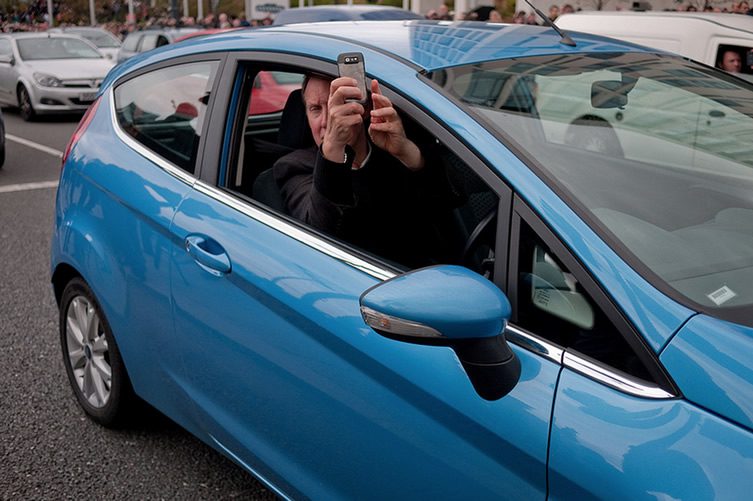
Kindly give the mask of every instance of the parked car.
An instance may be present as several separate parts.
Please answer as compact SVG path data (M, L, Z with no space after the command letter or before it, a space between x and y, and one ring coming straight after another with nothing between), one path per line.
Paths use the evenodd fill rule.
M181 28L177 29L150 29L139 31L130 32L123 41L117 55L117 62L119 63L139 53L148 51L169 44L174 43L176 39L184 36L198 30L198 28Z
M116 60L121 43L120 39L106 29L94 27L72 26L71 27L55 28L50 29L47 31L53 33L57 32L75 35L85 38L95 45L100 52L107 58L112 60Z
M122 425L141 398L257 477L283 498L345 499L592 498L742 499L753 490L753 137L753 86L728 74L678 56L598 36L573 34L576 46L563 45L554 30L536 26L402 21L297 25L221 34L169 47L113 69L67 147L57 195L50 275L58 304L63 360L75 396L88 416L105 425ZM448 180L458 189L444 213L429 213L421 232L437 232L443 243L421 268L383 256L378 245L396 237L390 228L400 215L388 216L397 186L384 187L384 218L367 226L371 244L355 242L291 216L271 169L281 155L313 144L300 91L292 91L282 112L248 116L258 72L336 76L339 53L362 52L367 75L395 105L404 127L433 161L424 166L425 179ZM369 163L347 176L369 175Z
M5 126L2 112L0 109L0 169L4 165L5 157Z
M566 14L557 18L556 25L562 29L602 35L677 53L712 66L718 66L725 51L732 50L740 55L742 62L742 75L753 75L752 62L748 62L748 55L753 48L753 17L749 16L729 15L725 13L677 12L646 12L584 11L573 14Z
M273 21L273 25L314 22L361 20L374 21L399 20L424 19L421 15L408 10L394 7L378 5L323 5L321 6L299 7L285 9L277 13Z
M36 32L0 36L0 103L19 107L22 119L33 120L37 115L83 111L95 100L101 82L114 64L103 56L92 43L76 36Z

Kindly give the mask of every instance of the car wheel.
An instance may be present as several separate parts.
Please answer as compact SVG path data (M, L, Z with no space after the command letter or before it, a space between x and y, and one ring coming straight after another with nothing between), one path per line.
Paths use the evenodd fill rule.
M36 117L36 113L34 109L32 104L30 95L27 89L23 85L19 87L18 94L18 98L20 114L22 118L26 121L32 121Z
M108 322L88 285L79 278L74 278L65 287L60 304L60 332L64 363L69 380L76 398L87 414L95 421L103 425L112 427L124 424L133 411L136 400L123 362Z

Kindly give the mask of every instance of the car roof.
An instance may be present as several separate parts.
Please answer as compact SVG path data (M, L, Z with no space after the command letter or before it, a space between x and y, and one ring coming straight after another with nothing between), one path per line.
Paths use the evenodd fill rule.
M753 16L741 15L731 15L727 13L695 12L647 11L643 12L627 11L582 11L577 13L565 14L560 17L582 16L595 17L617 17L624 18L625 22L635 22L635 20L642 18L665 18L668 22L672 22L678 19L693 19L713 23L722 26L753 33ZM628 20L628 18L634 18L634 20Z
M630 43L593 35L580 33L571 35L578 45L574 48L560 43L560 37L553 29L539 26L475 22L419 21L352 21L272 26L239 30L185 41L145 53L120 65L111 75L110 81L133 69L178 56L218 51L265 50L312 56L322 59L336 60L337 53L362 49L375 51L412 66L418 71L427 72L458 65L475 64L493 60L527 56L592 52L663 52Z

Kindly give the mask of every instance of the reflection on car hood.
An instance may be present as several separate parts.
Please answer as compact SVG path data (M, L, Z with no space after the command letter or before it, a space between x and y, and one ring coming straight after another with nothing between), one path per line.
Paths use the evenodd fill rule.
M72 59L50 60L26 61L23 64L34 72L39 72L48 74L56 77L60 79L99 79L104 78L109 71L115 65L112 61L104 59Z
M704 315L696 315L675 336L660 357L663 363L687 399L753 430L753 329L720 320Z

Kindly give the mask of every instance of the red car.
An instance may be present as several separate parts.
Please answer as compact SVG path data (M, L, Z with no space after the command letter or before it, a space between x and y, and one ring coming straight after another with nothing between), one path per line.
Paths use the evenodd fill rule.
M282 72L260 72L256 77L252 90L252 97L248 115L256 115L276 112L282 110L289 94L293 90L300 88L302 82L300 75L295 75ZM176 39L175 43L188 39L236 30L242 28L221 28L219 29L209 29L192 32Z

